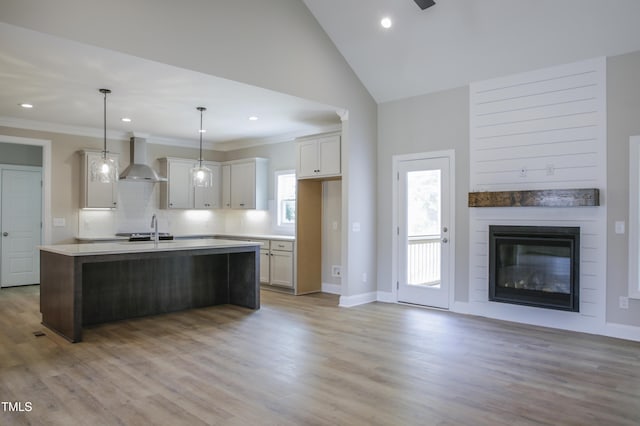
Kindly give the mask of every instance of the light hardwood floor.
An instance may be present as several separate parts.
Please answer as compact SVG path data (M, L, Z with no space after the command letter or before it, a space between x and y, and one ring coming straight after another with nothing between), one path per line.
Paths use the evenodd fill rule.
M32 403L32 412L0 412L0 424L105 425L189 425L210 424L233 425L376 425L516 425L539 424L568 425L640 425L640 343L502 322L401 305L375 303L347 309L337 307L337 297L329 295L292 296L262 291L262 310L254 311L233 306L220 306L85 328L83 343L69 344L39 324L39 286L0 290L0 401ZM47 336L35 337L33 331L43 330Z

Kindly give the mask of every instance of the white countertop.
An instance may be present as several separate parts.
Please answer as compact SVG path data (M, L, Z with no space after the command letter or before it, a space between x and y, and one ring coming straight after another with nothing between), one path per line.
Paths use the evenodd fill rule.
M274 234L239 234L226 233L222 234L177 234L173 235L175 239L180 239L182 240L192 238L194 239L199 238L218 238L222 237L233 238L251 239L268 240L295 241L295 236ZM116 240L128 241L128 237L124 237L112 235L108 235L104 236L77 236L75 240L83 242L118 241Z
M138 253L165 251L192 250L196 249L219 248L244 247L257 246L260 244L245 241L214 239L192 239L190 240L182 240L160 241L157 246L152 242L130 242L126 241L116 242L105 242L90 244L67 244L39 246L40 250L46 251L69 256L104 255L113 254Z

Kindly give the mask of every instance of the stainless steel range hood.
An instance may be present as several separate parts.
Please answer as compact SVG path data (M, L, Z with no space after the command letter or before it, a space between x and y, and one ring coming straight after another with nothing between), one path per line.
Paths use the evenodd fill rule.
M147 144L146 139L134 136L130 138L130 165L120 174L119 179L124 180L140 182L165 182L168 180L159 176L156 171L151 168L147 163Z

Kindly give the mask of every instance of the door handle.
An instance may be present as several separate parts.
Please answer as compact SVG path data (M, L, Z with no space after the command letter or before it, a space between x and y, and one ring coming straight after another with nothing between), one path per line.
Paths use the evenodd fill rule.
M448 243L448 239L446 237L442 239L442 243Z
M3 235L5 237L7 237L9 235L8 232L3 232L2 236Z

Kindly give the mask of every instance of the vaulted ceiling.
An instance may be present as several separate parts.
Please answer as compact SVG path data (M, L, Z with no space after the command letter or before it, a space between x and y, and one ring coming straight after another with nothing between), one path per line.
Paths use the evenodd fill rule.
M377 102L384 102L465 85L470 82L600 56L610 56L640 49L640 0L437 0L433 7L422 10L411 0L300 0L304 2ZM114 91L109 98L109 129L121 135L131 130L165 138L164 142L197 145L199 116L194 107L202 105L209 108L205 116L206 143L220 143L216 149L233 149L237 142L255 140L272 141L339 128L340 122L334 107L130 56L0 23L0 125L42 128L38 123L46 122L77 129L88 128L87 133L99 136L102 125L102 99L96 87L105 85ZM33 102L38 106L29 111L17 107L20 102ZM386 16L393 21L391 28L383 30L379 21ZM122 123L120 117L130 115L134 123ZM249 115L257 115L261 120L248 122Z
M436 0L436 5L422 11L413 0L303 0L377 102L384 102L465 85L470 82L601 56L609 56L640 50L640 0ZM394 25L386 30L379 24L383 17L389 17Z

